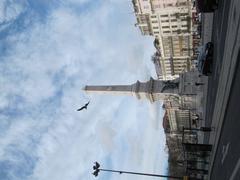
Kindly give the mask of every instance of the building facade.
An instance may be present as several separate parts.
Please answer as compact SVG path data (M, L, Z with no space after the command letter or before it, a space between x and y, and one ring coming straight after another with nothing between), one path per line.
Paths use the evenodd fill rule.
M162 75L160 78L164 80L168 80L173 79L179 76L179 74L190 69L191 65L192 47L192 15L191 2L187 0L133 0L133 5L137 22L135 26L138 26L140 30L143 35L150 35L155 37L158 43L158 47L157 51L159 52L161 57L159 61L161 65L162 70Z
M179 92L178 96L173 95L168 97L164 102L164 106L166 111L170 126L170 132L181 132L183 127L187 128L191 128L193 126L192 117L192 113L196 111L198 105L197 102L199 99L197 101L197 95L198 91L195 80L197 79L198 74L194 71L191 71L193 70L180 74L179 83Z
M188 128L192 127L191 126L191 117L190 110L186 109L181 109L181 103L180 98L176 98L179 99L179 102L174 102L174 100L170 98L164 101L165 107L166 115L168 118L169 128L169 132L172 133L178 133L182 132L183 127Z

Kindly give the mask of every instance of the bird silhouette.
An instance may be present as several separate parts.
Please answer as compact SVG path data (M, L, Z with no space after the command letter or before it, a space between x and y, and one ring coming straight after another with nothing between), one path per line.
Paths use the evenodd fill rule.
M90 101L87 102L89 103L87 103L83 106L80 108L76 110L79 111L80 111L84 109L87 109L88 104L89 106Z

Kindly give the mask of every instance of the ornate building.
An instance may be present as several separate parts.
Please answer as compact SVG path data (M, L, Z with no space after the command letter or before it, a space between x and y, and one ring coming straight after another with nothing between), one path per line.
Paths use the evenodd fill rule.
M157 49L161 56L159 60L160 65L162 74L159 78L165 80L170 80L178 77L181 72L190 70L191 65L192 47L192 7L191 1L187 0L132 0L135 14L137 21L136 26L138 26L140 30L143 35L148 35L155 36L158 48Z

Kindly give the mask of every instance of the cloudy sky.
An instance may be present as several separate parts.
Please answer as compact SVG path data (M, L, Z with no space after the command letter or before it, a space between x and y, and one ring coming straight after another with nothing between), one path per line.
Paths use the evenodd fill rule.
M137 80L144 81L148 80L151 76L155 77L154 68L150 60L154 50L152 37L143 37L134 25L136 21L130 0L0 0L0 180L85 180L96 179L91 173L93 162L98 161L103 168L151 173L166 174L167 168L167 156L165 148L165 141L162 128L162 117L161 102L151 104L146 100L139 101L133 97L87 94L81 90L85 85L132 84ZM133 175L113 174L101 172L97 179L107 180L157 179L149 177L133 177ZM88 109L77 113L76 109L87 102L91 100Z

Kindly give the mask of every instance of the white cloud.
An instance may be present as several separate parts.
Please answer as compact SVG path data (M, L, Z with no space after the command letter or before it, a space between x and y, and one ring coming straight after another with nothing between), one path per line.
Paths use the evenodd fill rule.
M97 130L96 128L96 135L97 139L99 139L101 143L101 144L105 150L111 152L114 148L114 137L116 134L116 132L112 129L108 123L101 122L97 122L99 123L96 125Z
M25 12L27 7L28 7L27 1L23 0L13 0L9 1L8 0L4 0L0 1L0 31L8 26L15 20L24 12Z
M80 5L84 4L88 2L91 2L91 0L69 0L68 3L75 3Z
M5 111L4 120L11 119L11 123L1 135L0 148L0 158L12 158L11 153L6 156L6 150L11 144L15 145L16 151L22 151L27 152L34 162L34 166L29 175L31 179L92 179L89 169L94 161L99 160L105 163L110 158L114 167L120 167L128 169L131 165L136 166L140 162L146 162L145 166L138 167L142 169L151 163L156 163L153 158L148 161L147 147L154 156L156 153L158 144L152 146L149 140L158 134L158 130L154 130L149 121L158 121L148 113L149 109L147 101L138 102L135 98L108 96L87 95L80 89L87 84L131 84L138 80L147 80L152 72L148 69L150 62L150 56L153 52L152 38L142 37L134 25L134 16L122 12L132 11L127 2L115 1L100 2L98 7L84 11L84 15L71 7L62 5L54 7L43 22L33 16L28 18L37 19L28 28L23 31L6 36L4 45L9 49L1 58L0 67L0 83L5 85L0 87L0 110ZM90 99L91 101L87 111L76 112L76 109ZM5 20L14 20L24 9L20 9L10 16L4 16ZM72 1L67 2L83 4L91 3L87 1ZM0 121L1 128L7 121ZM118 175L111 179L120 179ZM15 95L18 99L10 100ZM161 135L157 140L161 141Z

